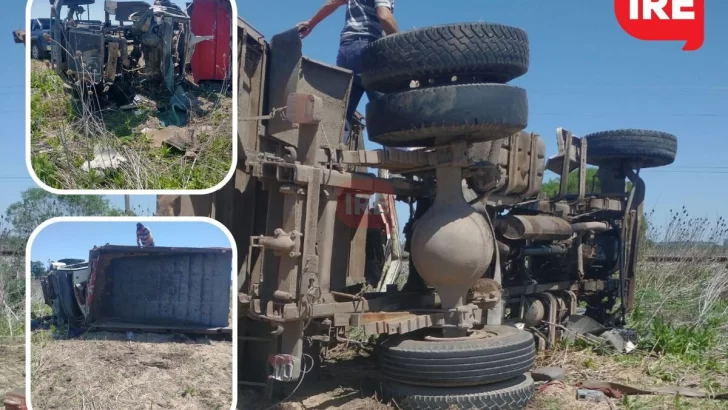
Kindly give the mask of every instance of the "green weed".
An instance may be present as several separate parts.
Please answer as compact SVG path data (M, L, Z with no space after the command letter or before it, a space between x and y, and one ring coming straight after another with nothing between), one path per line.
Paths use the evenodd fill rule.
M158 147L143 131L147 129L154 130L164 126L166 114L150 99L145 99L137 108L126 110L106 107L100 110L96 98L88 99L88 92L74 92L53 70L34 60L31 71L31 102L32 166L39 179L55 189L208 189L220 183L230 170L232 155L232 98L222 93L216 93L203 87L190 87L190 91L205 109L194 109L188 119L188 127L204 129L206 135L198 135L199 149L192 155L167 146ZM81 166L95 158L95 151L99 148L112 149L125 159L118 168L99 171L84 171Z

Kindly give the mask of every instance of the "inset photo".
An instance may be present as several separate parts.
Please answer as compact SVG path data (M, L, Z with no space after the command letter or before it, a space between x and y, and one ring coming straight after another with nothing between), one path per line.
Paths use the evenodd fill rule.
M234 2L226 0L30 0L31 4L25 38L29 63L27 67L28 105L27 167L36 181L55 193L82 193L86 191L189 191L211 192L223 185L232 173L236 154L234 116L237 82L234 44L238 35L233 26L237 12Z
M234 403L233 388L234 337L232 324L238 318L232 308L237 271L235 244L228 230L215 221L204 218L85 218L56 218L40 226L31 237L28 247L28 340L30 403L34 410L68 408L130 409L134 408L175 409L231 409Z

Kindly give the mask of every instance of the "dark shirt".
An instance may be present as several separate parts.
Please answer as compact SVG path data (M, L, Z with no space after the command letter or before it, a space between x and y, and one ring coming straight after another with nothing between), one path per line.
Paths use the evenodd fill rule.
M394 13L394 0L348 0L345 26L341 33L341 41L359 38L368 38L372 40L376 40L384 36L384 33L376 13L377 7L387 7Z

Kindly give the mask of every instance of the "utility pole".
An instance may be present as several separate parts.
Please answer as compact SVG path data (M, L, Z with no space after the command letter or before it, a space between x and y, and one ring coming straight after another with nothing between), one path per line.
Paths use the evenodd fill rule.
M125 200L125 214L127 215L131 215L130 196L128 195L126 195L124 196Z

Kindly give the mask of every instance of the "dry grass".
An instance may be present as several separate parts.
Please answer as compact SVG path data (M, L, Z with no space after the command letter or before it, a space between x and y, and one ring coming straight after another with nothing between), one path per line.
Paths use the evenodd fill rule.
M271 405L265 401L255 392L248 390L243 390L237 407L238 409L249 410L349 410L393 410L397 408L383 403L375 397L367 398L361 398L361 392L354 389L346 388L336 388L330 391L323 392L299 401L287 401L283 403Z
M1 216L0 221L0 395L12 390L21 389L25 386L25 344L24 329L25 307L25 278L24 241L20 241L11 236L5 218Z
M181 117L169 107L171 94L166 90L153 89L150 79L144 83L134 84L133 88L142 98L135 109L122 110L114 103L105 102L97 96L66 84L47 63L33 61L31 70L31 150L33 170L43 182L52 187L62 189L201 189L212 187L219 183L229 171L232 158L232 99L230 95L219 91L228 89L229 84L206 87L196 85L189 81L184 85L194 103L188 121L182 126L183 130L194 130L198 148L197 153L180 151L152 137L154 130L163 129ZM105 169L82 169L102 151L112 152L126 160L119 167L109 168L111 161L104 161Z
M722 246L728 235L727 223L721 218L713 222L703 218L691 218L685 209L671 213L668 222L663 227L650 225L648 230L651 241L645 241L642 252L643 256L672 257L669 262L641 260L638 266L638 289L635 308L630 317L630 325L636 327L643 341L656 353L677 355L693 362L707 363L712 361L728 369L726 362L728 355L728 269L725 262L718 262L715 257L728 255L728 248Z
M9 344L24 343L25 292L25 241L12 235L9 224L4 216L0 216L0 345L8 343Z
M134 334L134 341L126 340L126 334L106 332L90 333L79 339L52 340L47 332L34 332L31 350L31 373L32 403L34 409L70 408L81 409L112 408L229 409L232 397L232 344L228 341L215 341L204 338L196 339L171 335L147 334Z
M12 390L23 389L25 385L25 345L24 340L18 340L16 339L11 342L6 341L0 345L0 394L4 394Z
M713 222L705 218L696 218L689 215L686 209L670 212L666 225L648 225L648 231L651 241L645 241L641 255L661 257L683 258L670 263L642 261L639 266L640 282L641 287L661 294L664 304L674 300L687 299L693 301L697 304L687 311L690 317L679 317L678 320L704 324L709 321L714 310L728 295L728 270L725 263L715 261L715 257L728 255L728 248L721 246L728 237L728 224L722 217ZM659 314L664 306L657 306L654 313Z
M728 373L716 373L708 374L704 369L689 365L674 357L648 355L638 352L629 355L611 356L601 355L590 350L564 346L555 350L541 353L537 360L536 367L560 367L565 370L566 378L565 383L555 383L537 394L529 409L574 409L595 410L615 408L640 409L726 409L728 405L724 402L705 399L676 398L672 396L633 396L598 404L576 401L576 385L587 380L615 382L637 387L656 387L677 386L695 388L714 393L728 390Z

